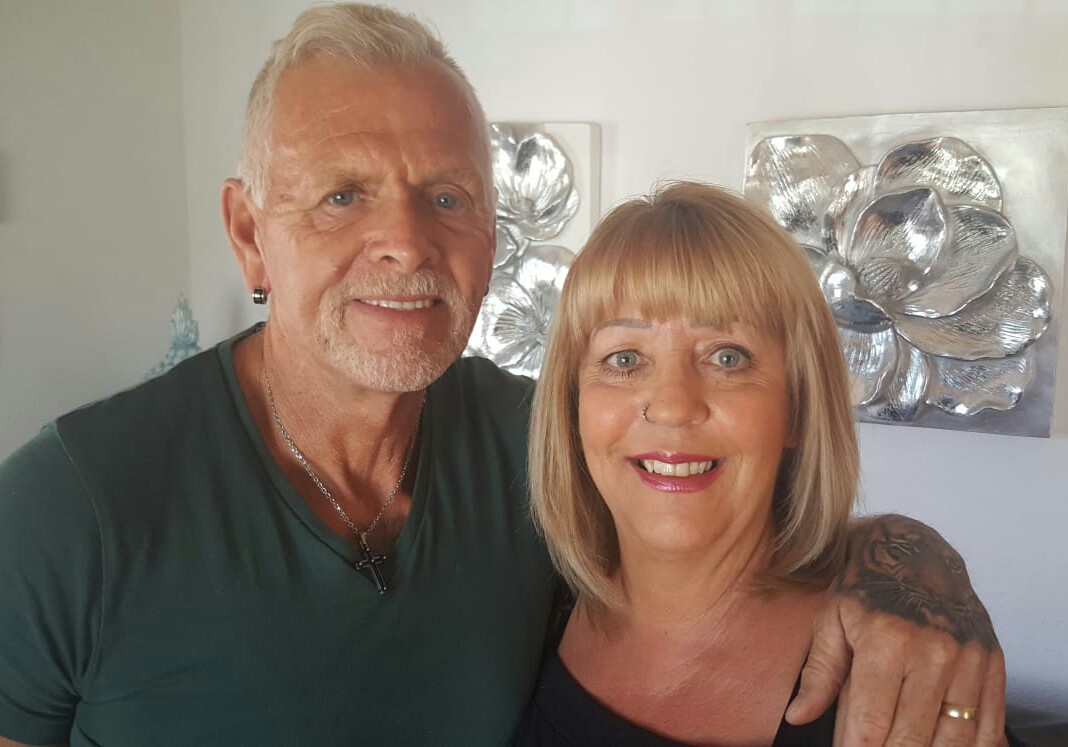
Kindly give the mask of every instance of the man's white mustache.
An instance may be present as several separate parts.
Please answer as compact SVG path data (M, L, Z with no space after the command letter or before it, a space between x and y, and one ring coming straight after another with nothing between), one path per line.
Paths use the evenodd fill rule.
M455 284L441 279L436 273L424 270L412 275L404 276L381 276L377 278L363 278L357 283L345 283L336 287L336 296L344 302L349 302L385 296L431 296L449 301L459 299L459 291Z

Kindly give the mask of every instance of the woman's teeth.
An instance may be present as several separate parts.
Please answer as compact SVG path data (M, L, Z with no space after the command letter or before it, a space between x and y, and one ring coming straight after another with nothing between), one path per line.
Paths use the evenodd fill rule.
M640 465L648 472L666 476L685 477L701 474L709 471L717 464L718 460L680 463L668 463L655 460L640 460Z

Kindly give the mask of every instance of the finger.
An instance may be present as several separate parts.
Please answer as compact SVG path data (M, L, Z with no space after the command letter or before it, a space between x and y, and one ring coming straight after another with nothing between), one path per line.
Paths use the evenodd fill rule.
M950 705L973 709L979 709L980 694L986 672L989 652L979 644L973 643L965 646L961 649L952 678L945 690L942 706ZM938 747L956 747L962 745L972 746L976 743L978 724L977 719L956 718L942 713L940 707L932 744ZM977 716L982 710L975 710Z
M798 693L791 702L784 715L788 722L797 725L807 723L821 716L834 702L847 676L852 656L850 649L846 641L844 631L836 613L826 612L819 617L815 625L813 642L801 675Z
M979 707L976 744L982 747L992 747L1003 744L1005 729L1005 707L1006 673L1004 656L1000 649L989 653L979 701Z
M840 702L837 717L838 721L844 722L841 742L846 745L883 745L889 733L895 716L905 673L902 663L904 658L901 646L889 638L883 646L870 642L862 649L858 649L849 674L851 695L845 706Z
M833 747L847 747L844 738L845 725L846 721L842 715L849 708L850 700L850 681L848 677L842 688L837 702L838 706L834 728Z
M953 676L960 646L948 635L927 630L914 643L920 643L921 657L911 656L901 686L896 709L886 742L891 745L925 745L930 744L937 725L943 696Z

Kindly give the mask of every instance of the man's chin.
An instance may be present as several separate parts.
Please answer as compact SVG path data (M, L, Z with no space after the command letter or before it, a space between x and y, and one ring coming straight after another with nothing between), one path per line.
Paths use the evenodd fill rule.
M332 346L327 352L335 369L357 386L379 392L399 393L423 390L439 379L459 356L462 350L442 347L429 351L418 347L398 346L372 352L351 347Z

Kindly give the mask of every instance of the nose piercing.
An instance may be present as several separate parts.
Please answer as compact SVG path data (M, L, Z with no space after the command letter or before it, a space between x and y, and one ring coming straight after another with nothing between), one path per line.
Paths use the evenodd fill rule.
M647 412L650 406L650 403L646 403L641 411L641 416L644 421L648 423L650 422L647 415Z

